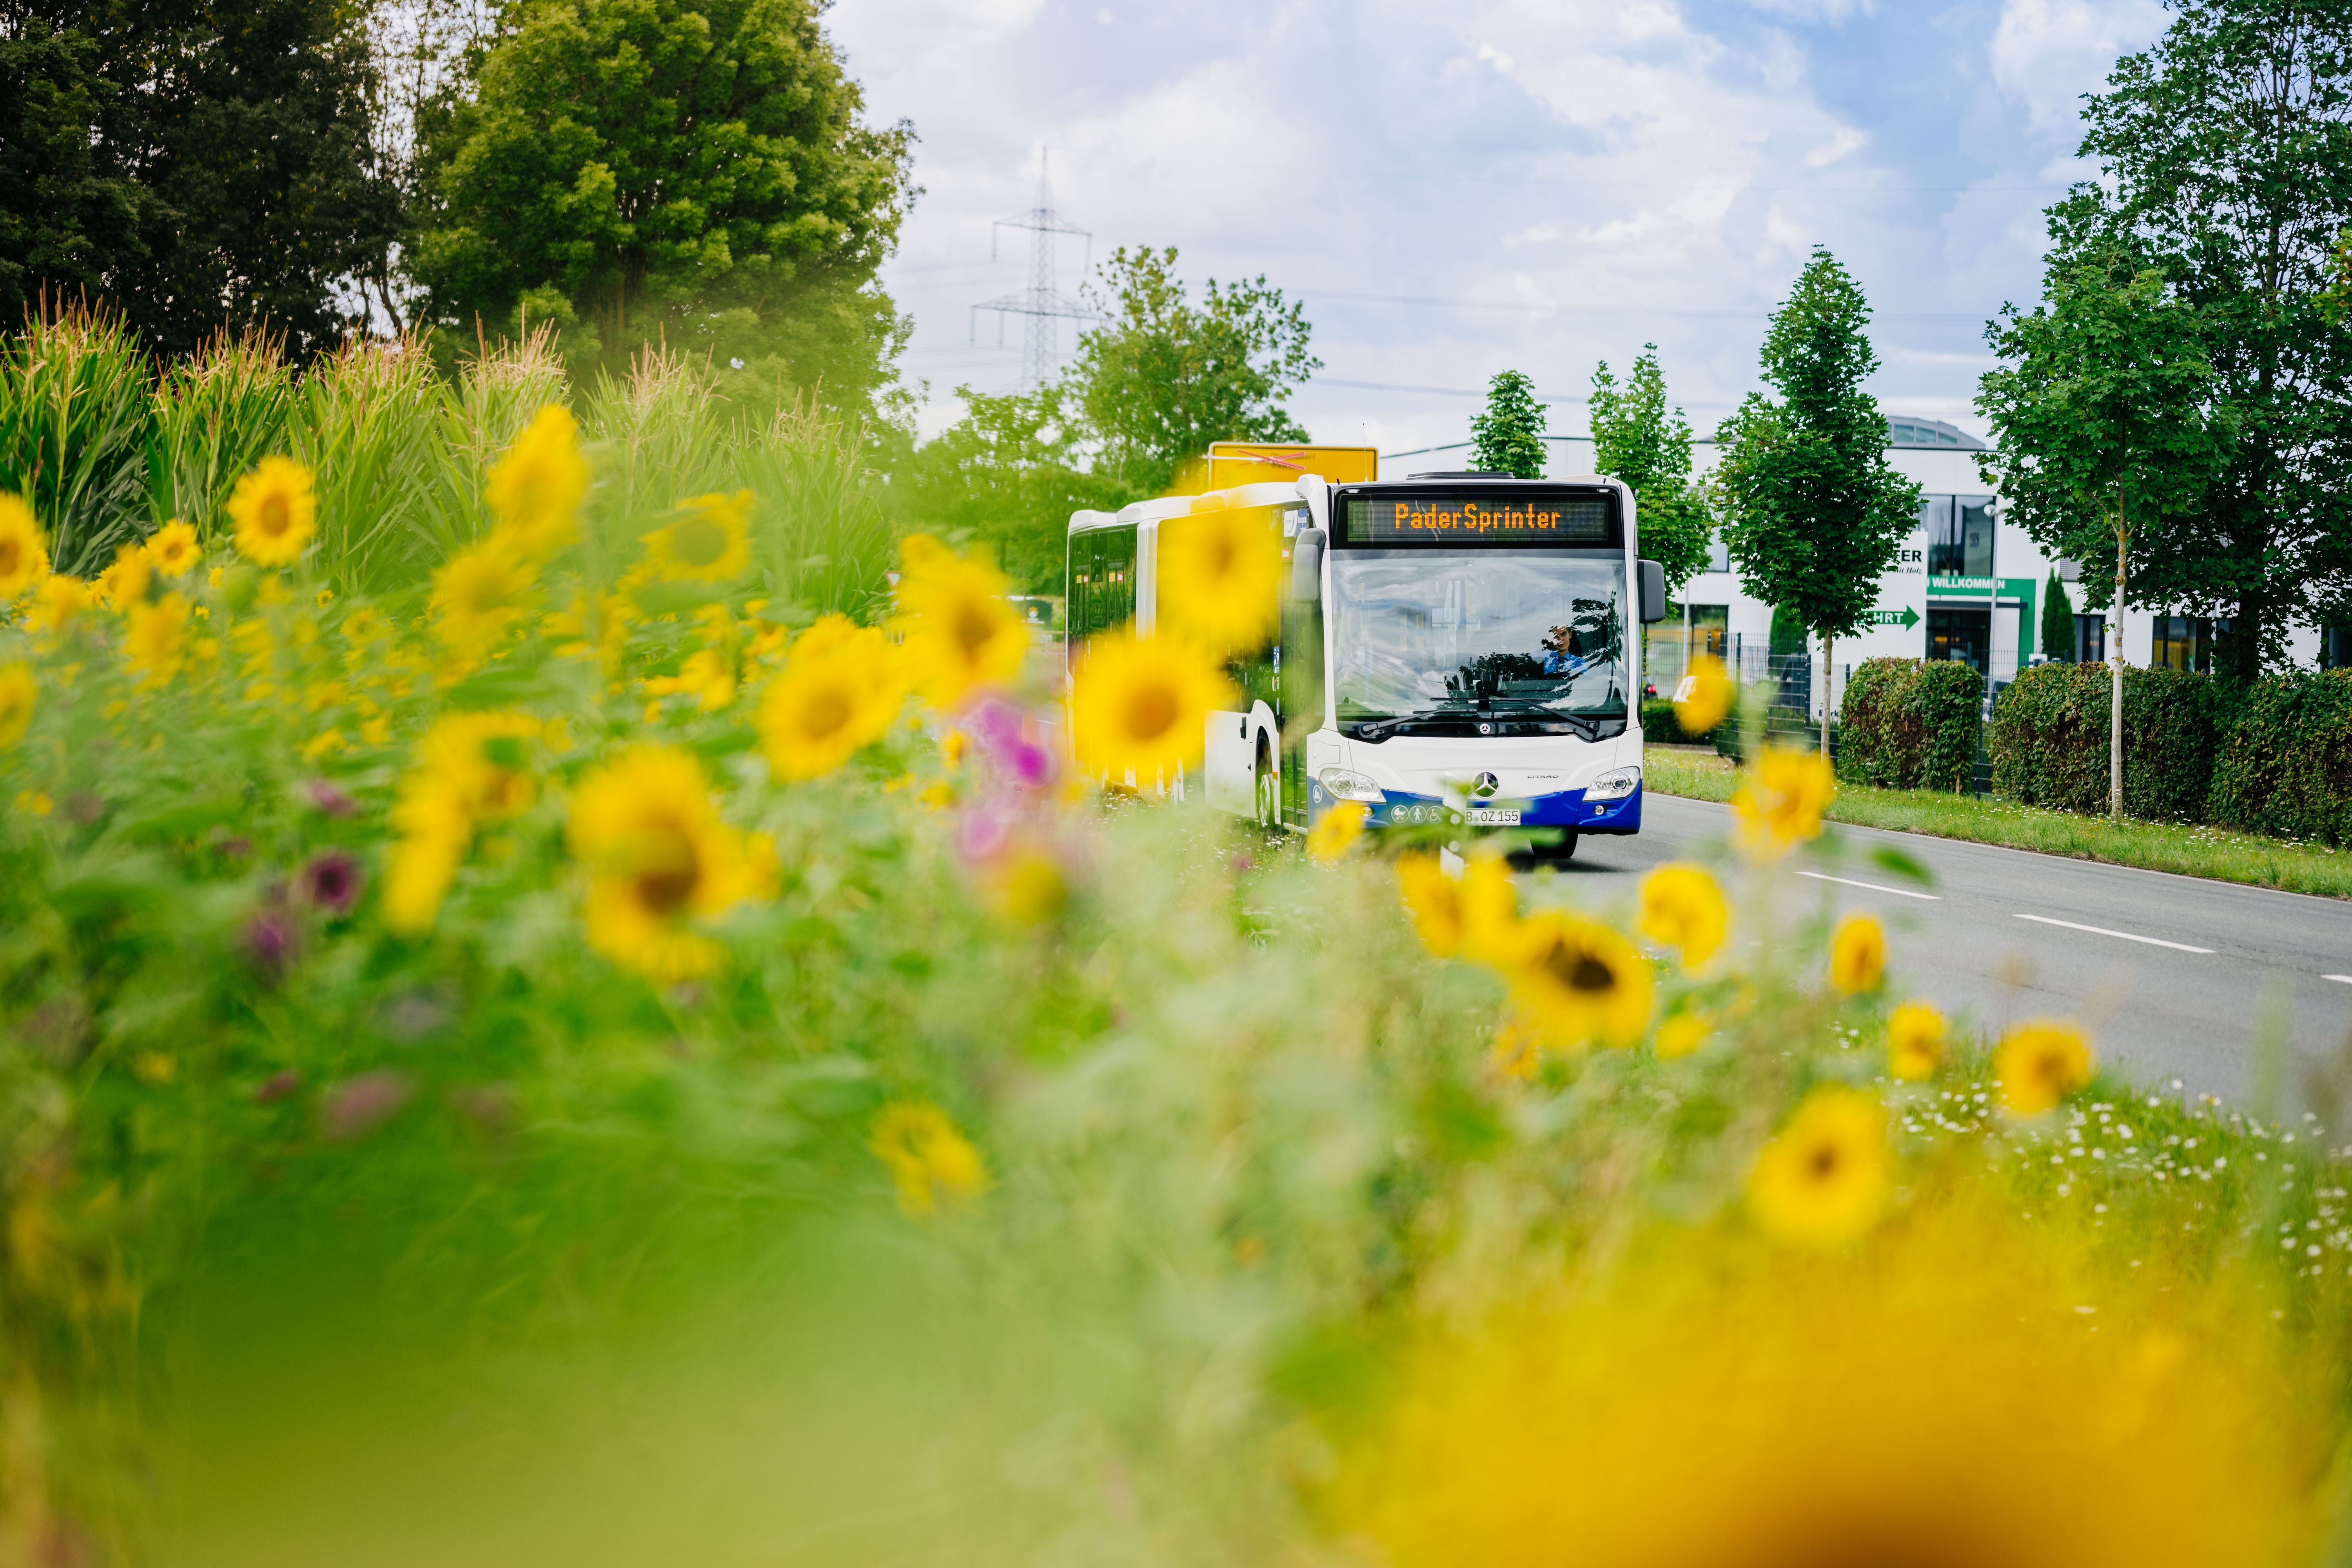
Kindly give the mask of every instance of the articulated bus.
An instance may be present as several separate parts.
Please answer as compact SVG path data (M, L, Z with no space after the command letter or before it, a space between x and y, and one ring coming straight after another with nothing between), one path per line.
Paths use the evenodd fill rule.
M1639 558L1633 498L1624 484L1603 477L1530 482L1487 473L1424 473L1396 482L1371 479L1371 455L1357 448L1253 447L1246 460L1286 472L1285 478L1074 515L1069 527L1067 629L1073 660L1091 636L1133 622L1140 637L1155 632L1157 535L1164 521L1210 506L1258 511L1283 540L1286 580L1273 641L1229 667L1242 707L1208 715L1202 777L1170 781L1173 791L1268 825L1307 829L1340 801L1365 804L1372 826L1436 824L1556 830L1533 836L1537 858L1570 858L1580 835L1638 833L1642 798L1640 626L1665 615L1662 569ZM1230 471L1212 448L1212 478Z

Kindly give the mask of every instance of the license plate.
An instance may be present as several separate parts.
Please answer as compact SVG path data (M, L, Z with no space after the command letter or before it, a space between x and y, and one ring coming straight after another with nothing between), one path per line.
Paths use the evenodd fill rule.
M1518 808L1475 807L1466 810L1466 821L1473 826L1518 826L1522 820L1522 811Z

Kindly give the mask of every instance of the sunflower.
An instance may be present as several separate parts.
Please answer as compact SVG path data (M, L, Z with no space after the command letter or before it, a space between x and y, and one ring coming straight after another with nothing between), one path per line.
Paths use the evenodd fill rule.
M1518 921L1500 963L1517 1012L1553 1046L1576 1049L1596 1041L1624 1048L1637 1044L1645 1033L1652 1013L1654 982L1650 965L1631 942L1603 924L1560 910L1542 910Z
M419 772L445 785L467 821L467 831L511 818L529 809L538 797L530 748L543 741L548 726L538 718L520 711L504 710L465 712L440 719L425 735L418 750Z
M750 518L754 498L748 489L730 494L712 493L690 498L677 504L686 516L644 536L648 563L657 576L667 580L728 581L740 574L750 564Z
M538 560L551 557L572 544L578 538L577 514L588 488L591 474L581 452L575 420L566 406L545 404L490 471L485 493L497 524L509 544L520 552Z
M934 1214L942 1201L966 1202L985 1191L989 1184L985 1164L978 1152L942 1111L929 1104L901 1102L886 1107L876 1121L868 1146L891 1172L903 1212L918 1217Z
M38 683L29 665L22 660L0 666L0 746L13 746L21 742L29 729L38 699Z
M458 785L449 779L423 769L408 777L391 814L392 824L400 836L392 852L384 883L383 907L385 922L396 932L418 936L430 930L464 858L472 832L471 819Z
M1677 949L1685 966L1696 968L1721 948L1730 928L1730 909L1719 883L1703 867L1679 862L1659 867L1643 880L1637 930L1661 944Z
M80 579L54 573L41 579L27 614L28 623L35 628L53 636L62 632L80 612L89 606L93 597L91 586Z
M43 536L30 504L19 494L0 492L0 599L14 598L37 584L47 574L49 563Z
M284 457L265 457L257 468L239 479L226 507L234 524L236 548L247 557L261 566L284 566L298 559L317 529L317 503L310 469Z
M152 563L142 544L126 542L119 546L113 562L100 572L94 587L99 601L120 612L145 600L152 582Z
M2088 1085L2095 1070L2095 1056L2086 1033L2071 1024L2037 1017L2011 1031L1996 1048L1993 1064L2004 1109L2018 1116L2037 1116L2053 1108L2067 1095Z
M130 608L123 647L125 658L144 687L163 684L178 673L187 650L188 602L179 594L167 594L156 601L135 603Z
M1272 637L1278 615L1282 557L1276 513L1268 508L1234 508L1220 495L1197 500L1191 514L1164 521L1158 531L1159 612L1169 630L1217 654L1261 648Z
M1207 713L1233 705L1237 697L1223 671L1199 651L1171 641L1143 642L1124 631L1096 637L1088 643L1075 673L1071 702L1076 752L1081 764L1118 783L1130 775L1143 785L1199 761L1205 747Z
M1686 1009L1669 1017L1659 1027L1654 1044L1655 1054L1661 1061L1675 1059L1695 1053L1713 1033L1714 1025L1700 1013Z
M856 753L882 737L899 710L904 689L898 675L898 653L877 628L859 627L838 615L823 617L793 645L784 669L771 681L761 700L756 724L771 764L779 777L797 780L819 776L843 765Z
M1406 851L1398 857L1395 865L1401 893L1424 946L1436 957L1452 957L1460 952L1463 942L1464 910L1460 884L1444 871L1440 856L1427 851Z
M1738 837L1755 859L1774 860L1796 844L1820 836L1823 812L1835 794L1834 775L1829 760L1811 752L1768 746L1732 798Z
M1842 994L1852 995L1875 990L1883 980L1886 961L1886 938L1884 925L1874 916L1856 913L1841 923L1832 937L1829 956L1829 973L1832 985Z
M1701 655L1692 660L1674 696L1674 706L1677 726L1685 735L1701 736L1716 729L1728 714L1736 697L1736 689L1722 661L1710 655Z
M1474 1311L1429 1310L1414 1331L1385 1339L1378 1388L1328 1406L1328 1467L1315 1490L1328 1533L1391 1568L2277 1568L2316 1561L2333 1508L2333 1442L2295 1379L2265 1307L2226 1289L2203 1314L2149 1286L2087 1268L2068 1226L1940 1209L1878 1235L1855 1257L1740 1244L1705 1226L1657 1227L1593 1266ZM2086 1278L2099 1281L2095 1318L2080 1317Z
M1944 1015L1927 1001L1915 999L1905 1002L1895 1009L1888 1023L1889 1071L1898 1080L1917 1081L1931 1078L1941 1065L1948 1028Z
M1870 1095L1853 1089L1827 1085L1812 1090L1780 1132L1760 1151L1747 1184L1748 1205L1764 1229L1785 1241L1832 1247L1854 1239L1874 1226L1886 1201L1891 1177L1885 1109Z
M702 647L686 657L677 676L654 678L647 682L647 689L656 697L682 693L693 696L702 711L720 711L733 703L737 690L737 676L732 661L722 647Z
M660 984L680 982L713 970L721 957L719 946L694 928L694 921L720 915L760 890L760 878L743 837L719 818L699 763L689 753L657 745L638 745L589 775L577 789L570 809L569 839L573 854L590 870L586 931L591 947Z
M430 604L436 637L461 663L475 663L488 657L509 630L530 615L535 603L535 574L528 560L496 537L467 547L434 573Z
M1330 864L1343 858L1361 835L1370 817L1370 806L1361 801L1344 801L1333 805L1314 826L1308 834L1307 848L1310 858L1318 863Z
M1011 685L1019 676L1034 639L1028 625L1005 596L1011 583L990 564L959 555L926 536L915 535L901 542L903 572L897 592L909 674L917 689L941 710L956 708L975 691Z
M184 521L173 519L158 531L148 542L149 558L155 571L163 576L174 578L184 575L200 562L202 552L194 528Z

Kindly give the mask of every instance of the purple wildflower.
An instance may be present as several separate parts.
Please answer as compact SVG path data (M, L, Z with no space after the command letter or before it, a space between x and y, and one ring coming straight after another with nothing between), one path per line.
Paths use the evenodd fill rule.
M343 850L328 850L315 857L301 871L299 885L304 901L336 917L348 913L356 903L364 882L364 870L357 858Z

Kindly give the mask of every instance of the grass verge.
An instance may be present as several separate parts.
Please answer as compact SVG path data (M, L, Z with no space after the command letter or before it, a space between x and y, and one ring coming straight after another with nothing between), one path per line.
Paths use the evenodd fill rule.
M2352 854L2205 826L2108 819L2027 805L2001 798L1880 789L1842 782L1828 815L1832 820L2322 896L2352 899ZM1720 802L1728 801L1738 782L1735 766L1708 749L1648 746L1644 783L1660 794Z

